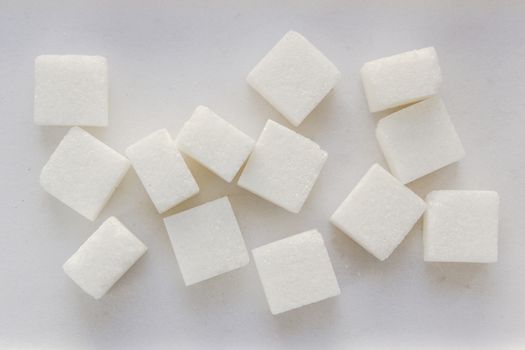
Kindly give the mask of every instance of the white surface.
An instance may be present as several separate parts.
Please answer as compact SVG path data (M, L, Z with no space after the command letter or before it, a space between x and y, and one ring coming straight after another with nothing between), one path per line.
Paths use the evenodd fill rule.
M255 142L254 140L219 116L210 109L199 105L177 135L176 140L177 147L184 153L228 182L231 182L252 151Z
M250 72L247 77L247 82L296 127L302 122L331 90L341 78L341 74L331 61L311 43L299 33L290 31L272 48Z
M161 129L141 139L127 148L125 154L131 162L134 169L150 197L158 212L162 213L176 205L195 195L199 192L199 188L196 182L182 156L176 147L169 133L166 129Z
M401 183L387 171L375 163L363 176L331 217L330 221L374 256L380 260L387 259L407 235L424 212L426 208L425 202L408 188Z
M35 123L39 125L80 126L108 126L108 70L106 58L98 56L66 55L40 55L35 60L35 85L34 118Z
M101 298L136 262L147 251L147 247L136 237L119 221L114 217L110 217L95 231L63 265L64 272L88 294L97 299Z
M186 285L192 285L222 274L238 269L248 264L250 259L237 221L228 197L221 198L208 202L168 217L164 221L181 273Z
M441 98L436 96L409 106L381 119L378 123L376 130L376 136L381 149L389 166L390 172L403 183L408 183L453 163L459 161L465 157L465 151L459 136L456 131L453 123Z
M269 119L264 127L248 160L241 174L237 185L293 213L298 213L302 208L317 180L327 159L327 154L318 144L298 133Z
M409 104L423 99L438 93L442 78L436 51L434 47L428 47L378 59L365 63L361 69L361 76L366 97L371 112L376 112Z
M322 301L328 298L338 296L340 292L336 277L321 234L315 230L310 230L255 248L252 252L258 273L272 314L278 314L310 304Z
M525 304L525 168L523 131L525 127L525 4L521 1L345 1L262 1L255 4L226 1L197 4L193 1L176 3L131 0L70 2L2 1L0 16L0 146L2 181L0 248L0 344L16 347L91 348L134 349L183 345L239 348L260 347L315 349L349 346L380 346L455 345L459 348L484 348L525 343ZM41 53L101 54L108 58L110 81L110 127L89 130L120 152L146 134L165 127L175 134L198 104L211 105L219 115L232 116L231 122L255 140L269 116L281 123L287 122L244 82L247 74L274 43L289 29L299 31L326 52L343 73L339 84L297 130L321 145L330 156L301 214L290 214L212 174L190 161L203 192L183 205L184 209L229 194L249 249L316 227L323 234L341 289L341 296L274 317L270 314L254 264L191 287L184 286L161 219L136 175L131 170L96 222L90 222L53 199L38 186L38 173L68 128L37 127L32 120L34 58ZM438 50L444 79L441 93L468 154L462 161L408 185L422 197L434 189L492 189L500 194L499 262L486 265L423 263L421 221L386 262L378 262L327 220L374 161L386 166L374 135L377 117L369 114L359 75L361 65L372 59L431 45ZM103 221L114 214L149 247L148 252L99 302L91 299L68 280L60 266Z
M130 165L128 159L123 156L84 130L78 127L72 127L60 142L42 169L39 179L42 189L78 213L90 220L95 220L127 173Z
M498 257L498 216L499 198L497 193L493 191L433 191L427 195L426 200L428 205L428 209L424 217L423 231L424 253L425 261L463 262L486 263L496 262Z

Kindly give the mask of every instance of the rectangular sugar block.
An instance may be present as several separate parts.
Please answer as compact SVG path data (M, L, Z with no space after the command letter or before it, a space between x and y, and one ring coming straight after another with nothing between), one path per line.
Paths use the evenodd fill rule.
M202 106L198 106L189 120L185 123L176 140L177 146L181 151L201 164L228 182L231 182L248 157L254 145L254 140L224 120L207 107Z
M301 209L313 186L327 158L327 153L311 140L275 122L268 120L238 181L239 186L293 213L298 213Z
M374 164L359 182L331 217L331 222L378 259L385 260L403 240L424 212L426 207L425 202L409 189L402 184L379 165Z
M370 111L375 112L404 105L422 100L438 93L438 90L442 80L440 68L436 51L433 47L430 47L407 52L379 59L365 63L361 70L361 76Z
M108 126L108 70L106 58L99 56L61 55L43 55L37 57L35 61L35 86L34 109L34 122L39 125L94 126Z
M392 173L403 183L408 183L448 165L460 160L464 157L465 153L462 143L451 121L445 106L439 97L434 97L403 109L380 120L377 125L376 134L377 139Z
M135 263L147 250L147 247L136 237L118 220L114 217L110 217L92 234L66 262L63 266L65 273L80 287L88 294L96 299L100 299Z
M341 74L334 64L327 59L321 52L299 33L290 31L282 38L252 70L247 77L247 82L275 108L295 126L298 126L329 92L340 79Z
M425 261L485 263L496 262L498 257L498 217L499 197L497 193L492 191L464 191L449 190L445 191L434 191L428 194L426 199L428 207L424 220L423 240Z
M249 263L249 256L239 227L230 203L226 196L182 212L166 218L164 220L177 261L185 283L188 286L219 275L243 267Z
M175 145L166 129L161 129L140 140L127 148L126 153L148 193L158 212L162 213L176 205L193 196L199 192L199 188L184 160Z
M43 168L40 175L40 184L47 192L71 208L90 220L95 220L125 175L129 167L129 163L127 159L82 129L74 126L67 133Z
M310 230L257 248L252 250L253 257L258 271L271 312L275 315L335 296L340 294L339 286L321 234L315 230Z

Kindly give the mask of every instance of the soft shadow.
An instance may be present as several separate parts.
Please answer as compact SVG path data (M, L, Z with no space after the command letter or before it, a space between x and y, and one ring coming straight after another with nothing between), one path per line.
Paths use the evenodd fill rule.
M297 220L297 215L289 212L245 190L241 189L238 193L231 194L229 197L240 227L248 247L252 248L305 231L312 227L305 227L304 220ZM273 220L267 220L270 216Z
M258 112L253 114L257 115L261 115L265 116L264 121L267 119L271 119L289 128L294 128L294 126L283 116L267 101L258 93L253 89L249 86L247 86L248 95L252 102L253 109Z
M49 156L53 150L57 147L59 143L68 131L69 127L42 126L41 126L38 127L39 146L43 149L48 150Z
M425 273L427 280L437 287L445 289L451 288L454 290L459 287L469 289L474 288L474 281L481 275L486 273L489 269L488 264L471 263L435 262L427 262L425 265Z
M296 336L300 336L306 332L312 332L318 334L321 338L325 338L330 335L325 331L332 328L335 322L340 319L341 309L338 296L330 298L273 316L275 330L285 343L289 341L293 343L292 339Z
M341 284L344 285L358 283L365 283L376 279L383 280L388 280L399 278L403 271L408 271L421 261L421 227L421 223L418 221L399 245L394 250L390 256L384 261L379 260L369 253L350 237L333 225L326 232L330 234L328 249L334 252L334 268Z
M407 184L408 187L421 197L424 198L430 192L434 190L453 189L457 188L462 182L460 164L456 162L433 172L425 176Z
M137 213L149 217L156 216L158 213L151 200L144 186L138 177L134 169L131 166L130 168L100 213L98 219L102 217L116 216L117 218L130 217L136 217Z
M246 271L249 264L239 268L197 283L178 290L181 297L187 301L188 308L201 313L215 313L220 314L224 309L225 305L233 305L245 292L245 285L247 284Z
M352 239L340 230L331 224L330 227L326 233L329 235L329 242L332 249L336 256L332 259L341 262L333 267L336 269L336 274L345 274L346 278L341 278L342 282L350 277L350 279L359 278L362 274L366 274L368 271L380 268L381 262L368 252ZM340 268L344 268L344 271L337 271L338 266Z
M325 96L325 97L312 111L297 128L297 132L309 138L313 139L318 134L322 134L326 129L330 130L332 126L331 124L334 120L336 116L338 107L344 103L340 99L339 93L333 89Z

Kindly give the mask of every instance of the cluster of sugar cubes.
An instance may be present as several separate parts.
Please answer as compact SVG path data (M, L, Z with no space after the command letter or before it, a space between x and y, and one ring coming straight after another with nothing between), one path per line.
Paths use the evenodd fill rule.
M476 262L493 262L497 260L498 211L498 194L491 191L434 191L427 196L426 203L404 185L464 158L465 151L445 106L438 94L442 79L436 51L431 47L400 54L365 63L361 70L361 76L370 111L375 112L401 107L401 109L381 119L377 124L376 136L392 175L378 165L374 165L363 177L331 217L331 222L378 259L385 260L401 242L421 216L425 213L423 231L424 261Z
M108 122L108 83L106 59L98 56L44 55L35 60L35 99L34 122L40 125L73 125L51 156L41 172L40 183L47 192L88 219L95 220L128 170L131 164L160 215L200 192L200 188L181 154L196 161L227 182L232 182L239 172L238 186L292 213L300 212L327 160L327 153L313 141L269 119L256 142L206 106L198 106L173 140L167 129L158 130L129 146L124 157L77 126L106 126ZM380 120L375 133L391 172L374 163L333 214L330 221L380 261L388 258L424 213L424 261L492 262L497 260L498 210L499 201L497 193L489 191L433 191L424 201L408 188L406 184L461 159L465 152L442 100L437 95L441 81L441 73L435 48L427 48L367 62L360 72L371 113L404 105L404 108ZM298 126L333 88L342 75L333 63L299 33L289 31L248 74L247 82L294 126ZM231 203L226 196L163 218L185 285L191 285L245 266L249 263L250 257ZM271 312L277 314L339 295L340 289L321 234L314 229L252 249L252 254ZM109 217L62 267L67 275L87 293L97 299L102 297L111 287L148 249L117 218Z

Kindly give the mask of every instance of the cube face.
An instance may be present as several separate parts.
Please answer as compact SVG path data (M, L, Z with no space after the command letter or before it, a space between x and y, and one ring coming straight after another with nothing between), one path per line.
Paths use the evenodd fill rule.
M435 191L428 194L426 199L428 207L424 220L423 240L425 261L485 263L496 262L498 257L498 219L499 197L497 193L492 191Z
M239 268L249 263L249 256L233 210L227 197L221 198L163 219L164 220L185 284L191 285Z
M271 312L275 315L306 305L339 295L340 289L321 235L317 230L311 230L266 245L252 250L252 252Z
M47 192L77 212L90 220L94 221L121 181L129 168L129 163L127 159L79 127L72 127L58 146L42 170L40 176L40 184Z
M442 81L441 72L436 51L432 46L427 48L421 49L383 58L365 63L361 70L361 76L370 111L376 112L416 102L437 94Z
M378 259L383 260L389 257L394 250L401 242L424 212L426 207L425 202L381 167L375 163L339 207L331 217L331 222Z
M338 82L341 74L337 68L315 47L299 33L289 31L253 69L247 77L247 82L273 106L295 126L298 126Z
M376 133L377 139L392 173L396 177L403 183L408 183L457 161L463 158L465 154L464 148L445 107L440 97L434 97L405 108L382 119L378 122Z
M268 120L238 181L239 186L291 212L296 213L300 211L327 159L327 153L312 141L275 122Z
M147 250L147 247L137 238L121 223L115 217L110 217L85 241L73 256L71 256L63 266L65 273L79 286L88 294L97 299L101 298Z
M44 55L36 57L35 64L35 83L34 120L37 125L91 126L108 126L108 73L107 62L104 57L96 56L62 55Z
M221 118L207 107L199 106L194 112L189 121L187 121L177 137L176 142L178 147L181 151L195 160L228 182L231 182L248 157L254 145L254 140Z
M176 205L193 196L199 192L199 188L184 160L175 145L166 129L161 129L144 138L126 149L126 154L131 161L134 168L146 189L158 212L162 213Z

